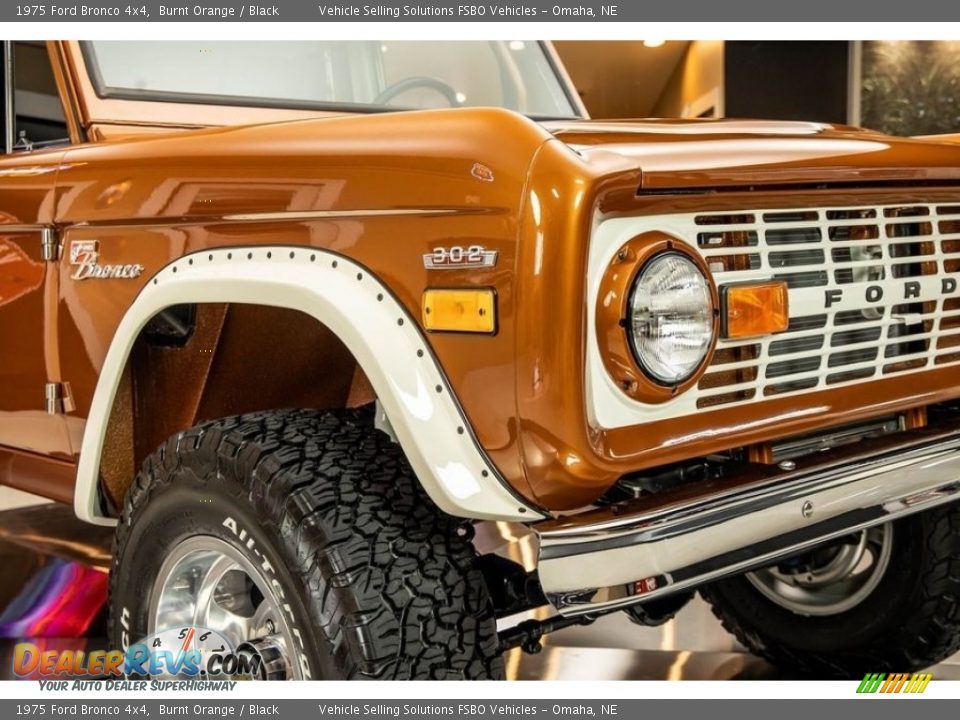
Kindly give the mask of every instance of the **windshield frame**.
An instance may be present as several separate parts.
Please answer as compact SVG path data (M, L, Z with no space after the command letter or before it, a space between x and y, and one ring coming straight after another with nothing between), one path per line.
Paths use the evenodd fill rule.
M199 106L206 106L304 112L314 111L326 114L374 114L415 111L426 109L413 106L381 106L362 103L319 101L288 101L278 98L266 98L253 96L221 95L118 87L108 86L103 78L92 41L77 41L92 89L98 99L110 101L127 101ZM587 119L585 107L571 80L551 43L544 41L535 41L571 109L571 115L548 115L525 113L508 108L503 108L538 121Z

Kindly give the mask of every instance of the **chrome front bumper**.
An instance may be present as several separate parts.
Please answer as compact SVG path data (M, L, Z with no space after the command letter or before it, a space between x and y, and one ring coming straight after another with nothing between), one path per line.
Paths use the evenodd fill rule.
M651 496L534 526L540 541L538 569L540 582L549 601L562 615L578 615L624 607L766 565L824 541L960 499L960 429L947 432L921 431L899 437L898 443L866 441L851 449L799 459L795 469L766 468L718 482L686 487L672 493Z

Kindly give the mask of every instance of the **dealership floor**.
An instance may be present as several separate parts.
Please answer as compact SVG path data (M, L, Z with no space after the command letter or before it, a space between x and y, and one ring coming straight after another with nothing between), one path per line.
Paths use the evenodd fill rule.
M0 487L0 679L12 679L13 648L18 639L43 638L44 647L105 648L105 570L109 567L111 531L78 523L69 507L40 502L38 498ZM704 602L697 597L670 622L654 629L633 625L622 612L606 616L591 625L572 627L546 637L541 653L529 656L516 649L506 656L507 671L510 679L544 680L783 679L776 669L744 651L720 625ZM487 524L478 533L477 544L483 551L495 551L529 565L534 553L531 538L509 524ZM931 669L937 679L960 679L960 653Z

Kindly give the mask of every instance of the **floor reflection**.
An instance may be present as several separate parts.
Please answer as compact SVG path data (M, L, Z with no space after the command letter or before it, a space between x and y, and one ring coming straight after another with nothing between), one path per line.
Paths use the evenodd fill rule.
M0 491L0 679L12 679L14 646L24 636L47 649L105 649L106 571L109 567L112 530L85 525L74 518L72 508L53 504L28 506L12 502ZM747 680L780 679L784 677L763 660L746 653L720 625L704 602L696 597L671 621L657 628L634 625L622 612L605 616L588 626L574 626L545 637L542 652L533 656L514 649L505 658L510 680L658 680L662 679ZM480 552L496 552L532 568L536 552L534 537L521 526L487 522L478 528L476 543ZM960 679L960 656L956 656L930 670L938 679ZM503 622L504 626L529 617L546 617L547 607Z
M544 638L543 651L537 655L527 655L519 650L510 651L506 659L509 679L650 680L734 680L791 679L765 661L750 654L724 629L712 613L708 604L697 596L670 621L659 627L647 627L633 624L624 613L611 613L586 626L572 626ZM522 564L529 570L533 567L536 555L536 538L522 526L505 523L486 523L479 527L475 542L480 552L495 552ZM937 679L960 679L960 653L930 669ZM532 617L543 617L546 609L508 619L501 628Z

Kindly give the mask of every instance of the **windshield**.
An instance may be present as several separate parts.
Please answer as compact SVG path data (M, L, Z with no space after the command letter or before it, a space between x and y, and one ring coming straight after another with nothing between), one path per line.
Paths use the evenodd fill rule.
M248 42L153 41L149 42L97 41L84 43L85 56L99 97L264 107L363 111L479 106L500 106L538 118L567 118L579 115L545 48L540 43L519 41L467 42L344 41Z

